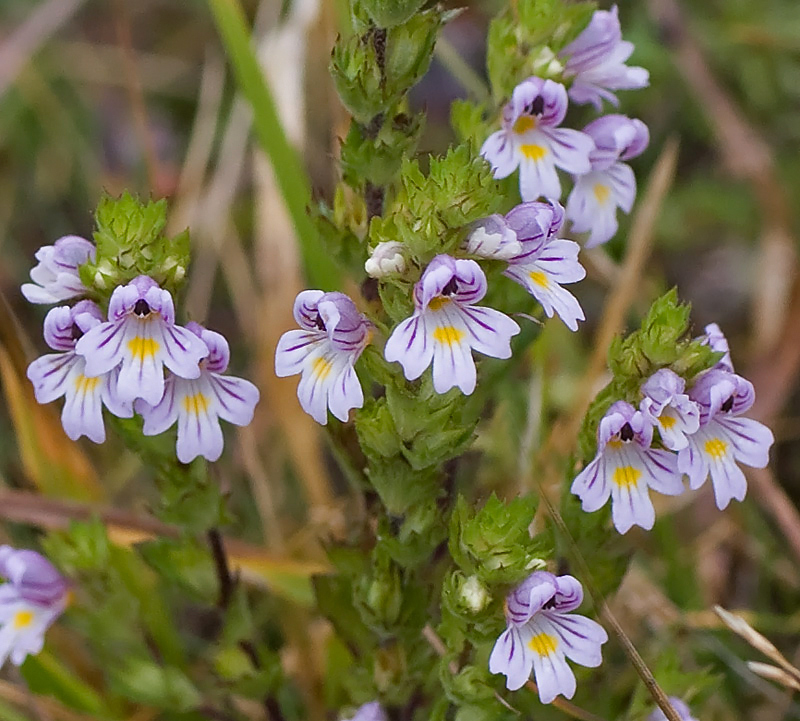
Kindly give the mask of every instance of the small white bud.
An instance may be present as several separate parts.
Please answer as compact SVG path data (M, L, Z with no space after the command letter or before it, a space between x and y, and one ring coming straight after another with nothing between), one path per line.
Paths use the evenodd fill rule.
M398 275L405 272L407 265L405 257L402 252L404 248L402 243L395 241L386 241L378 244L372 252L372 254L365 264L365 270L370 277L379 279L389 275Z
M461 588L461 599L464 604L472 613L477 614L486 607L490 600L490 596L486 588L477 577L473 575L466 580Z

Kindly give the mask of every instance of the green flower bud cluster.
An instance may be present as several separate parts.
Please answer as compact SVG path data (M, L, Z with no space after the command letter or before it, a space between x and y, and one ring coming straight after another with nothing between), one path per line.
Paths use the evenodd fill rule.
M389 108L396 106L409 90L422 76L429 66L438 30L448 16L437 9L412 14L406 21L389 27L371 26L364 33L355 34L346 40L340 38L334 49L330 67L337 91L345 106L358 123L369 125Z
M546 532L532 537L529 530L538 502L533 496L521 497L505 504L493 493L480 510L475 512L463 496L458 499L450 523L450 535L449 548L454 561L464 573L475 576L490 587L517 584L534 570L545 568L543 558L548 558L552 551L552 541Z
M79 270L81 280L93 298L106 305L115 287L126 284L139 275L146 275L174 294L183 283L190 260L188 230L170 239L163 234L167 219L167 200L142 202L126 192L119 198L103 197L99 202L95 217L96 229L93 235L96 246L96 259L81 266Z
M560 0L525 0L514 4L491 22L487 44L487 64L490 82L497 102L509 97L513 89L519 82L532 75L564 82L562 65L557 56L558 52L579 34L588 23L597 4L591 2L565 3Z
M596 442L595 438L597 427L601 418L615 400L624 400L638 407L640 396L640 387L654 372L662 368L669 368L686 380L689 386L699 373L710 368L721 358L721 354L714 351L700 339L692 339L689 335L691 306L678 301L677 290L673 288L654 302L641 324L640 328L627 336L615 338L609 350L608 365L614 377L596 397L585 417L579 439L580 456L586 462L594 456Z

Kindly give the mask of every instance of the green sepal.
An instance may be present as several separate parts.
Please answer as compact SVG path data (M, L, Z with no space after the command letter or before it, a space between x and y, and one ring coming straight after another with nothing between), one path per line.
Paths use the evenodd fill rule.
M424 5L427 0L360 0L359 5L364 9L376 26L386 28L407 22Z
M95 216L96 229L93 235L96 246L96 259L80 266L79 274L91 297L105 304L115 288L128 283L139 275L147 275L162 287L173 293L178 291L183 282L189 262L190 244L187 230L170 239L163 235L167 220L167 200L143 202L126 192L117 199L105 194L99 202Z
M404 157L413 155L424 127L424 116L420 114L410 116L404 113L400 113L382 123L377 133L368 136L360 124L353 122L341 150L341 160L344 180L351 186L360 187L366 182L379 186L388 185L395 177L399 171Z
M549 533L541 533L531 539L529 530L537 505L537 500L531 496L517 498L509 502L503 502L493 493L480 509L474 512L463 496L459 496L451 518L449 547L452 557L461 570L468 575L474 574L489 586L520 583L531 571L545 567L543 559L549 557L552 550L552 540Z
M132 701L168 711L186 712L200 705L202 698L201 693L188 677L179 668L159 664L146 657L131 657L120 659L118 664L108 670L109 685L117 693Z

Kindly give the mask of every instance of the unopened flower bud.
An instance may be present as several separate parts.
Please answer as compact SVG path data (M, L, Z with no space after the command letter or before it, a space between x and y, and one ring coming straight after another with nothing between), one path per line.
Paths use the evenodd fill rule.
M516 233L508 225L503 216L495 214L480 221L475 226L464 244L464 248L468 253L484 258L500 260L508 260L521 255L523 251L522 244L518 241Z
M463 584L460 590L460 599L466 608L468 608L474 615L483 610L490 601L490 596L487 590L476 575L471 575Z
M365 270L370 277L379 279L391 275L398 275L405 272L407 265L403 251L404 247L402 243L395 241L387 241L378 244L365 264Z

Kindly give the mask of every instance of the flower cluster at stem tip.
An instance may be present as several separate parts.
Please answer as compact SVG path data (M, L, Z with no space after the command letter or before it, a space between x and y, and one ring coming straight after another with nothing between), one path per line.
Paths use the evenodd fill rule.
M649 495L649 488L673 497L684 492L683 475L687 475L691 489L700 488L710 476L718 509L725 509L732 499L743 500L747 489L746 479L738 463L761 469L767 465L774 437L769 428L756 420L740 417L753 405L755 398L752 383L734 373L726 339L716 324L710 324L702 340L724 356L714 367L700 374L687 391L685 380L668 368L657 370L641 387L641 399L638 409L626 401L615 401L599 423L597 434L597 455L575 479L570 490L580 498L584 511L596 511L611 499L613 523L620 533L625 533L634 525L650 530L655 523L655 511ZM653 447L656 431L661 447Z
M586 29L559 53L564 65L564 78L572 81L569 90L560 82L533 76L518 84L502 113L502 127L485 141L480 153L491 163L495 178L505 178L519 168L520 193L523 201L533 201L543 197L551 201L560 201L562 190L557 167L571 174L574 184L566 202L566 217L575 233L590 233L586 247L593 247L609 241L617 232L616 208L631 212L636 193L636 182L632 169L625 162L643 153L649 143L649 131L642 121L617 114L609 114L592 121L581 131L561 127L567 113L569 100L577 104L591 104L601 112L603 99L617 106L616 90L641 88L648 85L649 75L646 69L624 65L633 50L632 43L622 40L617 10L615 5L610 11L596 11Z
M48 304L77 299L74 305L61 305L50 310L44 319L44 340L55 353L42 356L30 364L27 372L39 404L65 397L61 420L68 437L75 441L84 435L97 444L106 438L102 407L119 418L131 418L136 411L144 418L144 435L158 435L177 423L177 458L185 464L200 456L215 462L222 453L224 443L219 419L243 426L250 423L260 394L255 386L246 380L225 375L229 360L229 345L223 336L192 322L185 327L176 324L172 295L144 274L112 290L107 317L95 302L80 298L88 293L79 275L80 265L95 258L95 245L81 237L67 236L37 251L38 265L31 270L32 283L22 285L22 292L30 302Z

